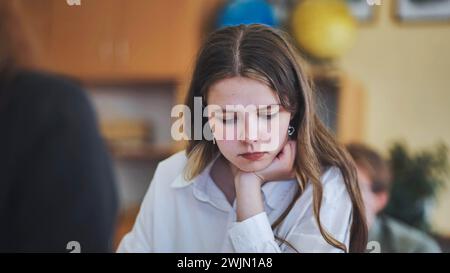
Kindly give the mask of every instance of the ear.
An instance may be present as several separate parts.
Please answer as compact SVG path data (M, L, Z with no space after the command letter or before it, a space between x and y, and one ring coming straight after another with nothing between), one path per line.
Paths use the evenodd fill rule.
M380 192L375 195L375 203L376 201L375 207L374 207L376 211L375 213L377 214L383 210L386 206L388 202L389 198L389 194L386 192Z

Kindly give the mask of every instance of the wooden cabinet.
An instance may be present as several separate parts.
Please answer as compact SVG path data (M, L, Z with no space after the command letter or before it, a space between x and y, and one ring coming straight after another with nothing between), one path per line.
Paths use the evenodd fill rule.
M190 0L106 0L82 1L80 6L70 6L63 0L43 0L37 1L21 0L21 5L24 10L26 17L38 39L41 48L40 61L43 67L57 72L74 76L87 81L118 80L135 80L176 81L181 78L187 78L199 44L203 20L207 14L205 12L210 5L203 5L204 1Z
M82 78L100 78L107 75L114 75L114 60L115 26L116 6L119 1L113 0L97 0L93 1L82 1L82 6L70 6L64 1L51 1L52 10L49 15L51 19L51 32L49 53L52 63L52 69L64 73L76 76Z
M159 79L170 77L180 78L187 73L198 46L200 30L201 1L159 1L137 0L130 1L122 0L120 6L121 14L116 22L117 31L115 39L116 67L118 73L125 77L137 77L141 78L149 76Z

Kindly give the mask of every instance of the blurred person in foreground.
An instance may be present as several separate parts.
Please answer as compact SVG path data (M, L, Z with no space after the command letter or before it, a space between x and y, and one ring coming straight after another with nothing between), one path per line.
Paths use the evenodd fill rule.
M375 241L379 243L381 248L381 253L430 253L441 252L439 246L432 238L422 231L408 225L383 213L383 209L388 205L391 180L391 176L389 166L377 152L365 145L354 143L347 145L347 149L353 158L357 166L358 179L366 208L366 213L369 230L369 242Z
M112 239L116 220L117 198L110 160L98 132L95 115L89 101L81 88L67 79L25 68L32 60L31 51L14 1L0 0L0 205L0 252L68 252L74 250L85 252L108 252L112 250Z

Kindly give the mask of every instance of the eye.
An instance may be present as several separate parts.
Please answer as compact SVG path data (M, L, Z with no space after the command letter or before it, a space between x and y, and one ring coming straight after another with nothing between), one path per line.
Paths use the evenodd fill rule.
M258 112L258 116L264 119L270 120L271 119L275 117L279 114L279 109L278 107L274 107L270 106L264 109L260 109Z
M269 120L277 116L278 114L278 112L274 112L276 113L268 113L259 115L260 117L265 119Z
M233 119L222 119L222 122L225 124L230 124L235 122L235 121L234 117Z
M237 114L235 113L231 113L221 117L221 121L225 124L229 124L234 123L237 121Z

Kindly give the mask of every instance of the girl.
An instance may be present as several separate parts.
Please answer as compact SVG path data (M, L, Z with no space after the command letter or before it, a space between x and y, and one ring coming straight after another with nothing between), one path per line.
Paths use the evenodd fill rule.
M220 29L210 35L199 53L187 98L187 107L194 109L195 98L202 98L205 107L215 106L223 110L210 115L202 121L213 131L214 141L204 138L189 141L186 151L179 152L159 164L132 231L124 237L119 247L118 252L361 252L365 250L367 239L367 230L362 201L356 178L355 168L346 151L339 145L317 117L313 99L313 90L304 70L299 56L286 36L278 30L261 25L253 24ZM228 111L230 105L257 106L254 112ZM255 135L251 136L247 129L256 124L260 125ZM278 119L275 127L267 124L273 119ZM231 131L233 138L223 137L225 132ZM194 122L198 118L193 115L186 120Z

